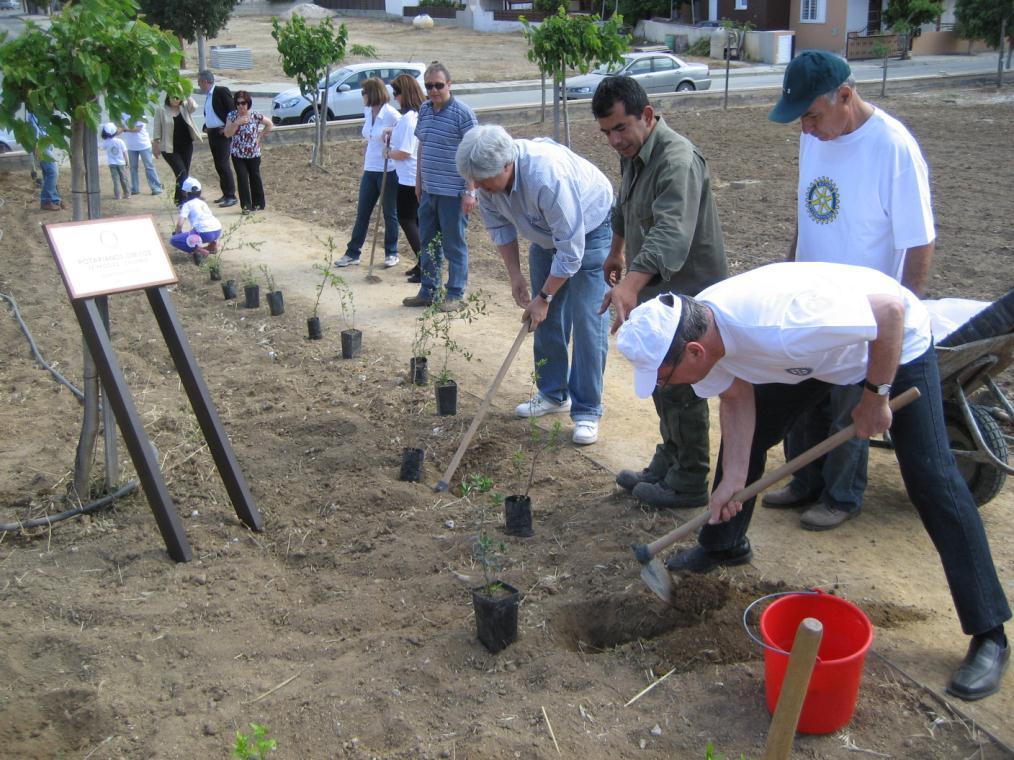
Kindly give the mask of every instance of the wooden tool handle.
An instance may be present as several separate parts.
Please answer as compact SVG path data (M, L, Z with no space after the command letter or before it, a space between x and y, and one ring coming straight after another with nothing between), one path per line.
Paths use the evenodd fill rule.
M496 392L505 376L519 349L530 329L530 322L525 319L505 359L481 403L479 408L451 461L441 479L434 488L435 491L446 491L453 476L465 452L481 421L484 417Z
M374 262L380 221L384 211L383 205L388 171L388 157L385 150L384 167L381 184L379 201L380 207L374 222L373 237L367 280L373 277Z
M805 618L799 624L765 745L763 760L785 760L789 759L798 722L822 638L823 627L820 621L813 618Z
M855 427L853 423L827 438L734 494L730 501L745 501L753 497L773 484L791 475L803 467L855 436ZM646 546L649 557L653 557L676 542L702 527L710 517L710 510L706 509L691 520ZM889 405L894 413L921 396L917 387L912 387L890 400Z

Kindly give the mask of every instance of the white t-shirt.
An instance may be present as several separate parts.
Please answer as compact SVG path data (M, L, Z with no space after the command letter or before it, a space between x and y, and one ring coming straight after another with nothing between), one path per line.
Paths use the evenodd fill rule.
M214 216L205 202L199 198L194 198L183 204L180 209L179 214L181 218L187 219L192 230L198 232L210 232L222 229L220 221Z
M121 134L122 138L126 146L129 151L137 151L150 150L152 146L150 138L147 132L146 122L142 120L138 120L131 125L140 129L136 132L124 130ZM122 117L123 124L131 124L129 116L125 114Z
M416 177L418 146L418 141L414 134L418 117L418 111L410 110L402 114L392 133L390 144L391 149L403 151L411 154L409 159L393 160L400 185L415 186Z
M368 141L364 163L364 171L373 171L380 172L384 171L385 160L383 155L384 137L384 130L395 127L401 117L398 111L386 102L378 112L375 120L372 114L372 108L368 106L364 108L364 123L362 129L362 137ZM388 170L394 168L388 165Z
M103 148L107 154L107 164L112 166L121 165L126 165L126 161L127 149L123 140L117 136L103 139Z
M903 297L906 307L900 363L904 364L921 356L930 347L931 333L929 314L917 297L892 278L868 268L838 264L785 262L764 266L718 283L699 293L695 299L711 307L726 353L693 389L702 398L718 395L730 387L735 377L753 384L772 383L797 384L810 378L841 385L858 383L865 378L868 355L868 343L877 337L877 327L867 295L886 294Z
M913 136L899 121L876 108L873 114L858 130L830 141L821 141L810 135L800 134L799 175L797 206L799 235L796 252L796 261L824 261L866 266L901 280L906 249L927 244L935 239L927 165Z

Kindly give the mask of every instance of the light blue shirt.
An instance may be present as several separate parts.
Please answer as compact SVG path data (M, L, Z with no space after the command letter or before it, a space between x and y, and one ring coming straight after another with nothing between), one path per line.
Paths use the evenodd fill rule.
M506 245L516 240L519 234L542 248L555 250L550 270L552 276L569 278L580 269L584 253L585 237L609 219L613 200L612 186L606 176L591 163L565 147L547 138L533 140L515 140L514 180L509 192L493 194L479 189L478 194L481 215L495 245Z

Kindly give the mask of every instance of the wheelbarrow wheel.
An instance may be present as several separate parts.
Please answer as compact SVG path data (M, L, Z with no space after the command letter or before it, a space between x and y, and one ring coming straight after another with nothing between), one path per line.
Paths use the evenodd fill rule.
M991 464L957 457L958 468L970 491L977 505L981 507L995 497L1004 485L1006 473ZM984 441L992 454L1006 463L1008 455L1008 448L999 425L987 410L981 406L971 404L970 409L974 420ZM946 425L950 446L954 450L975 451L977 447L960 408L952 402L945 402L943 406Z

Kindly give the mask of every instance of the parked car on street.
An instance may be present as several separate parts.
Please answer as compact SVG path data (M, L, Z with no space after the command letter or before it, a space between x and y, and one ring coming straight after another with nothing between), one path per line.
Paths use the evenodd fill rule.
M601 82L608 76L622 75L631 76L641 84L649 95L666 93L709 89L711 85L710 73L707 64L686 62L672 54L652 52L624 54L622 63L600 67L586 74L567 79L565 84L567 99L578 99L591 98Z
M20 0L0 0L0 10L22 10L22 6Z
M405 73L416 78L422 88L425 64L404 62L366 62L343 66L332 72L328 81L328 120L334 120L363 117L363 107L361 83L370 77L379 77L387 84L390 92L390 83L398 76ZM276 125L310 123L315 120L311 102L303 96L297 87L278 94L273 98L271 118ZM318 84L322 98L325 85L323 79Z
M20 150L23 148L17 142L12 131L5 129L0 129L0 154L16 150Z

